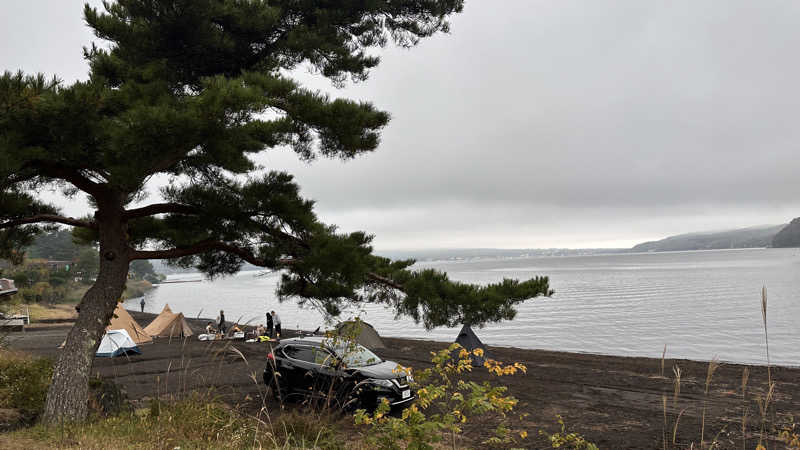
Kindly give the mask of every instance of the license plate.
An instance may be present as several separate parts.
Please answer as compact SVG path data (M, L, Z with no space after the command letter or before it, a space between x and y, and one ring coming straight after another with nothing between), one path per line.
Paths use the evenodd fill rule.
M402 391L402 398L405 399L410 397L411 395L411 394L410 390L406 390Z

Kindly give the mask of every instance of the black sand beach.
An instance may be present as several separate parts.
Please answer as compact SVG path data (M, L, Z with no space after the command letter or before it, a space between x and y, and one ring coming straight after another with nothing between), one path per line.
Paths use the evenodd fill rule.
M499 378L520 401L512 420L514 425L528 430L527 448L545 448L549 444L536 433L541 429L551 432L557 429L556 414L562 415L571 431L579 432L601 448L620 449L663 448L662 436L672 441L673 428L678 414L677 443L687 448L700 440L701 420L708 363L683 360L664 360L665 377L661 377L661 359L603 356L510 348L488 347L493 358L506 362L520 362L528 366L527 374ZM142 346L142 354L128 357L96 358L94 368L95 372L120 384L133 402L145 406L148 399L160 395L182 395L195 390L211 392L244 411L257 411L264 403L272 411L278 411L277 404L265 396L265 387L259 382L266 354L266 344L235 342L203 342L193 339L163 340ZM761 421L755 397L764 396L767 386L767 369L752 365L744 401L741 388L744 365L724 364L714 373L707 399L705 434L707 441L716 438L722 448L742 448L742 415L747 410L747 448L755 448ZM800 369L772 367L772 379L776 382L774 399L768 412L770 435L776 436L775 428L789 421L789 417L800 412ZM381 357L421 369L429 363L430 352L446 347L446 343L419 340L383 338L388 348L377 352ZM66 324L11 334L8 338L11 347L34 354L54 357L70 325ZM496 425L476 417L465 428L472 447L478 447ZM680 367L682 378L678 402L673 406L673 366ZM154 318L154 314L130 312L144 327ZM468 378L479 381L492 379L484 369L476 369ZM191 326L200 332L207 319L189 319ZM662 397L667 397L666 428ZM771 441L769 448L782 448L778 442ZM292 335L294 330L286 330L285 335Z

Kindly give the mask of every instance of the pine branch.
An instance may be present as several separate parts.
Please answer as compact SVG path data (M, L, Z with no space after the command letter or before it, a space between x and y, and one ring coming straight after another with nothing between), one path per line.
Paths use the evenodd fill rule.
M13 228L21 225L37 223L59 223L77 227L96 229L98 228L97 224L93 221L89 222L77 219L49 214L41 214L19 219L11 220L6 222L0 223L0 229Z

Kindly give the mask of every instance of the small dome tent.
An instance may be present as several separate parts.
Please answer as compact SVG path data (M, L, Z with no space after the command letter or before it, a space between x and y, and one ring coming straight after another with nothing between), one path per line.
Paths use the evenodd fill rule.
M101 357L114 357L120 355L131 353L135 353L140 354L141 352L134 341L125 329L116 329L114 330L108 330L103 337L99 346L96 352L96 356Z
M356 336L356 342L370 349L382 349L386 348L382 340L372 325L362 321L346 321L339 323L336 327L336 331L342 335L352 335Z
M470 352L478 348L482 349L484 352L483 357L472 354L470 357L472 361L472 365L475 367L483 367L486 358L488 358L488 354L485 346L475 334L469 325L464 324L455 341L455 342L459 344L465 349ZM454 355L454 358L457 358L457 351Z

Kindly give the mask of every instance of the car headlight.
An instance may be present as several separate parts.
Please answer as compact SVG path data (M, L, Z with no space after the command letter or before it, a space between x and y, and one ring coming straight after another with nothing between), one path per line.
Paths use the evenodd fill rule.
M414 381L413 375L409 374L407 376L407 382L409 383L413 383Z
M388 388L392 388L393 386L391 380L385 379L369 379L368 381L372 384L379 386Z

